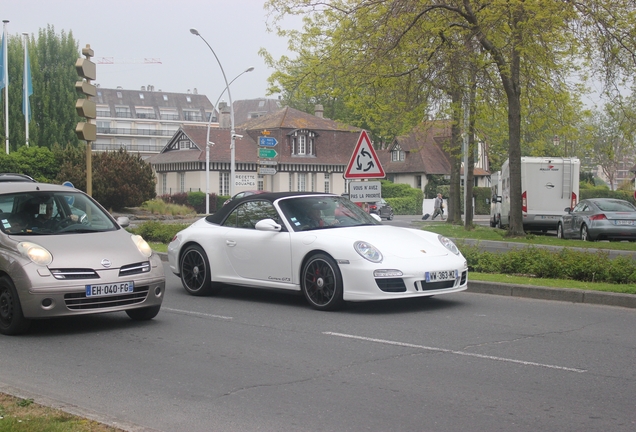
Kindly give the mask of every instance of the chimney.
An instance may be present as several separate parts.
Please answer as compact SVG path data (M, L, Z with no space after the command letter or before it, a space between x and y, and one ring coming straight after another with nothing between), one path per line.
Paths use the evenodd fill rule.
M219 128L231 128L231 121L230 117L231 115L231 111L229 106L226 101L222 101L218 103L219 119Z
M318 104L316 105L315 106L315 116L321 118L323 118L323 111L324 113L323 105L319 104Z

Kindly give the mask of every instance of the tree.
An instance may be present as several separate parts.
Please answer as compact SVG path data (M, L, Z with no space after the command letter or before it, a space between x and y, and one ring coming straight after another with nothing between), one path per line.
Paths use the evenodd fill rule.
M156 198L156 180L150 164L144 161L139 154L128 153L124 148L113 152L95 153L92 158L93 174L93 196L101 205L110 210L119 210L126 207L135 207L140 205L144 202ZM86 166L85 161L86 153L80 149L71 153L71 157L65 160L57 177L57 182L71 181L76 188L86 190Z
M633 26L635 6L632 0L553 1L494 0L487 2L464 0L430 2L409 0L350 1L344 0L270 0L266 5L280 17L289 14L306 14L304 33L291 33L294 38L292 48L302 48L300 64L311 65L321 71L331 69L343 82L342 87L351 86L348 101L367 101L365 115L372 121L378 107L393 106L400 115L409 110L421 115L439 79L430 60L440 58L448 61L452 56L434 56L437 51L457 48L445 43L445 39L475 41L481 49L481 55L472 57L483 70L495 92L476 92L481 98L478 108L489 102L506 107L496 111L505 113L506 135L504 145L510 162L511 182L511 235L523 235L521 207L521 171L522 138L529 125L522 117L546 101L553 100L556 107L569 98L561 97L576 89L567 84L567 78L580 67L594 65L598 71L605 71L608 82L633 68L635 55ZM544 146L554 125L544 125L544 130L533 137ZM400 103L376 103L379 95L392 93ZM311 76L308 69L302 69L304 76ZM448 72L449 67L441 67L437 71ZM476 111L477 121L483 117ZM406 88L412 92L395 91ZM476 131L481 125L476 121Z
M78 78L74 66L79 54L78 45L71 33L62 31L59 35L55 33L54 27L49 25L46 29L40 29L37 40L32 36L28 37L28 48L31 70L33 93L30 97L31 117L29 124L29 137L30 145L51 148L56 143L63 146L78 145L79 141L74 131L79 118L75 110L75 103L77 96L74 85ZM9 111L9 132L10 152L15 151L26 144L25 119L22 109L23 98L22 94L24 74L24 58L23 39L20 35L8 36ZM5 103L0 105L0 113L5 119ZM1 121L0 130L5 137L5 122ZM4 90L1 97L4 99Z

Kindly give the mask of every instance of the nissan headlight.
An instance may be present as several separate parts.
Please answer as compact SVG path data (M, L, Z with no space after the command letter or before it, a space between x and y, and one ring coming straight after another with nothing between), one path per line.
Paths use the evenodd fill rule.
M45 248L35 243L29 242L21 242L17 244L17 248L21 255L29 259L34 263L40 265L45 266L49 265L52 261L52 256L50 252Z
M383 259L381 252L377 248L370 244L366 242L362 241L358 241L354 243L354 248L359 255L368 260L375 263L380 263Z
M450 251L456 255L460 255L460 252L456 245L448 238L438 234L438 238L441 244Z
M131 235L131 239L135 244L138 249L144 256L149 257L152 255L152 250L148 243L140 236L138 235Z

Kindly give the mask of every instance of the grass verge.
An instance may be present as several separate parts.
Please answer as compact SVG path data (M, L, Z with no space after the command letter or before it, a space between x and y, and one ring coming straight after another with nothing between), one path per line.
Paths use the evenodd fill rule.
M72 415L61 410L48 407L36 403L31 399L22 399L4 393L0 393L0 431L5 432L25 432L29 431L48 432L123 432L122 429L112 427L95 421Z

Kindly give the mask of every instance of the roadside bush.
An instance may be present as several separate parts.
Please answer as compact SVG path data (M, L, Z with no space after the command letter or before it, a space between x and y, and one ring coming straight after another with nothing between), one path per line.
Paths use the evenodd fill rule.
M566 279L590 282L603 282L621 284L627 284L636 283L636 261L627 257L620 257L611 259L606 251L591 252L577 251L566 248L559 251L552 251L545 248L531 247L515 249L503 254L482 251L478 246L468 246L458 241L458 246L467 260L470 271L485 273L494 273L530 276L540 278Z
M176 233L184 229L190 225L188 224L166 223L158 221L147 221L135 228L128 228L128 231L134 234L140 235L147 241L152 242L165 243L165 244L169 243Z
M387 180L381 180L382 196L391 206L393 208L394 214L402 215L421 214L422 203L423 199L423 194L421 190L412 187L406 184L397 184Z

